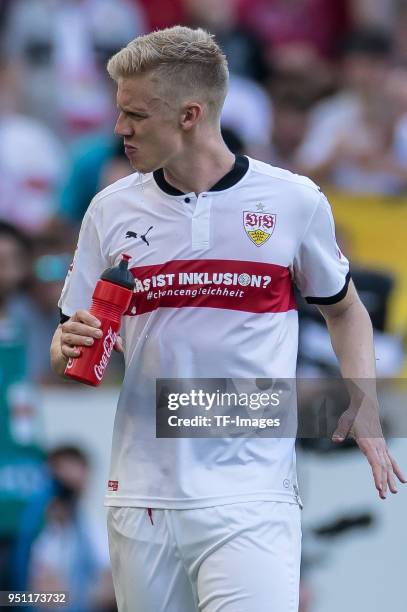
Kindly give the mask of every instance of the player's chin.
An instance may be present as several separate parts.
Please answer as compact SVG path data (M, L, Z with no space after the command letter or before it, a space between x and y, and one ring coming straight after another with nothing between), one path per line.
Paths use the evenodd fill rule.
M135 158L133 157L130 161L131 167L132 167L134 171L139 172L145 174L152 172L157 169L150 164L144 160Z
M136 160L138 161L132 161L131 165L133 169L134 170L143 174L145 174L153 172L161 167L162 166L158 166L155 164L151 164Z

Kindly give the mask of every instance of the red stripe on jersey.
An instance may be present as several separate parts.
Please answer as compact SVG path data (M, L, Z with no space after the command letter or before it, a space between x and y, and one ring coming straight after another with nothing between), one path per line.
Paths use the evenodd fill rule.
M135 292L126 315L138 315L153 311L161 307L173 308L196 307L216 308L257 313L271 313L286 312L296 308L291 277L288 267L259 262L228 260L209 260L177 260L155 265L134 267L131 270L136 282Z

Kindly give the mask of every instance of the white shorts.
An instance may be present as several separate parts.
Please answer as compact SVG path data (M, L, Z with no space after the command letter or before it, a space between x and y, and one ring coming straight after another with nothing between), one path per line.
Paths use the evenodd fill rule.
M188 510L152 509L133 507L109 507L108 512L108 533L114 585L119 612L298 612L301 540L300 509L297 504L269 501L255 501Z

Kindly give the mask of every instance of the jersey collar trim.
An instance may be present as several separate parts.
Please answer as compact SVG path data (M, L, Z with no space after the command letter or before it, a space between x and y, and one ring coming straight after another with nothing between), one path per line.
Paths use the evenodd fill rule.
M213 186L211 187L210 192L218 191L222 191L230 188L237 184L245 175L249 168L249 159L243 155L237 155L235 158L235 162L233 168ZM169 184L165 178L163 168L157 170L153 172L154 179L159 188L167 194L173 196L184 196L186 194Z

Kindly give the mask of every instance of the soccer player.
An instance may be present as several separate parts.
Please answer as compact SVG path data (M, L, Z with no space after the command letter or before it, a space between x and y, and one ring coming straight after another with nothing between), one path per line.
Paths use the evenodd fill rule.
M336 245L332 215L326 198L310 180L230 152L221 138L220 117L228 83L227 59L208 32L176 26L137 38L109 60L108 72L117 83L117 129L135 173L106 188L94 198L84 218L72 269L67 278L59 303L62 319L51 344L52 367L62 375L68 359L79 355L79 347L91 345L101 336L100 323L87 311L95 284L102 271L118 262L123 252L131 256L130 267L136 280L134 301L122 321L125 373L114 426L111 465L106 494L110 551L119 612L227 612L292 611L297 610L301 538L300 506L295 467L294 437L268 438L255 437L155 438L155 384L157 378L295 378L298 326L293 291L293 282L310 303L317 304L326 319L343 377L375 378L375 363L371 323L350 279L348 262ZM359 439L358 443L372 467L375 483L381 497L396 490L395 477L405 480L381 437ZM341 422L337 439L348 433Z

